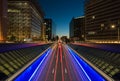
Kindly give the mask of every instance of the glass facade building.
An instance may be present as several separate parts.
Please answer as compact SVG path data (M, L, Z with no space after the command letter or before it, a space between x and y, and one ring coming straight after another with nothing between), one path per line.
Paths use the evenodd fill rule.
M47 40L51 40L52 38L52 19L45 19L46 29L46 38Z
M21 41L25 41L27 39L38 40L42 38L40 38L42 33L41 34L41 30L43 26L43 13L38 11L41 9L39 9L34 5L37 5L28 0L8 0L8 19L9 23L7 36L9 40Z
M72 39L76 40L77 41L81 41L79 40L83 41L85 36L84 35L85 30L85 26L84 22L85 24L85 20L84 16L80 16L82 17L73 18L70 23L70 36L68 36Z
M5 42L6 40L6 39L7 33L6 35L7 29L7 0L0 0L0 42Z
M113 0L115 1L111 0L90 0L87 4L86 2L85 11L85 27L86 35L86 39L90 41L119 41L120 33L119 35L120 30L119 32L120 24L120 0Z
M45 19L44 19L46 27L46 31L45 29L46 33L46 39L49 40L53 39L56 35L56 26L54 22L51 18L47 18Z

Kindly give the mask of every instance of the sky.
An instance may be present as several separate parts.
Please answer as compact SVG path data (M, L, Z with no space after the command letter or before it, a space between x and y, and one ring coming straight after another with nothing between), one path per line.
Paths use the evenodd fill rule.
M45 18L50 18L55 22L56 26L56 34L60 36L68 36L69 38L69 24L72 18L75 17L83 16L84 14L84 6L83 1L85 0L38 0L38 1L40 4L45 14Z

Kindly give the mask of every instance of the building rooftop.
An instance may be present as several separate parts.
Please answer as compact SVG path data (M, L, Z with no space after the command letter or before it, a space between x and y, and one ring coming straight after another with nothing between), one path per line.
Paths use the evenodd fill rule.
M75 17L74 19L84 18L86 16L81 16L79 17Z
M32 3L36 8L43 18L44 18L45 13L44 12L40 4L37 0L9 0L7 1L12 1L10 2L15 1L21 2L20 1L22 2L25 1L28 1Z

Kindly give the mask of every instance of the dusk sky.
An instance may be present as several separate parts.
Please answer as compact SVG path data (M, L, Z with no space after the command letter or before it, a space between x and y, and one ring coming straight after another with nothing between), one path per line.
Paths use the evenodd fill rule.
M85 0L39 0L39 2L42 8L45 13L45 17L48 18L52 18L56 25L56 34L60 36L64 35L65 36L69 36L69 24L72 18L75 17L83 16L84 14L84 6L83 8L84 3L82 2Z

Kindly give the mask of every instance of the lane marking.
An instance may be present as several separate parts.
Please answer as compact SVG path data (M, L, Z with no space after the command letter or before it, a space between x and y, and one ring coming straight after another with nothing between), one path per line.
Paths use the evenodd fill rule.
M67 58L67 53L64 46L63 47L64 53L63 53L65 61L66 68L68 71L68 75L70 79L70 81L73 81L72 78L70 71L70 69L68 65Z
M65 67L65 74L67 74L67 69Z
M63 58L64 60L64 56L63 54Z
M53 67L52 74L54 74L54 69Z
M72 68L76 78L76 77L77 81L79 81L79 79L77 75L77 71L76 71L76 68L73 67L76 64L72 63ZM65 48L67 55L70 55L68 56L70 59L73 59L72 55L70 53L66 46L64 48ZM81 80L84 81L84 80ZM83 79L83 78L82 79Z
M55 46L52 52L52 56L50 57L52 57L50 63L47 73L45 81L47 81L48 77L48 75L50 72L50 68L51 68L54 57L56 50Z

